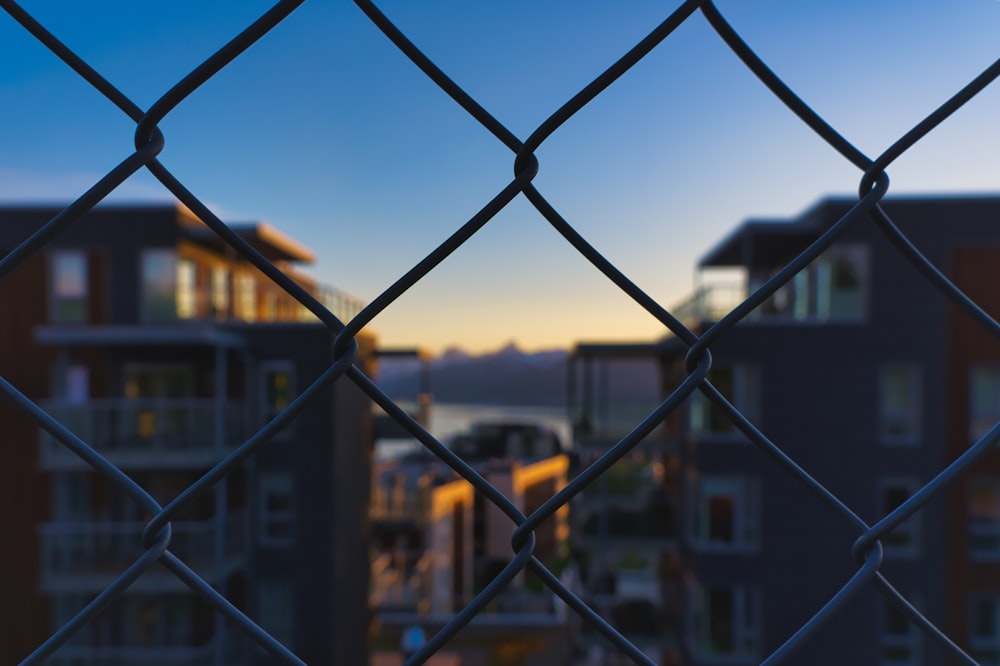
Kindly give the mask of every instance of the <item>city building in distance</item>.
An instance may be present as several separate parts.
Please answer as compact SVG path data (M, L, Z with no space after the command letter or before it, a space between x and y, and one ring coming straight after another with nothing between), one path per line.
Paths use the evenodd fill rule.
M0 282L0 375L117 466L164 506L282 410L334 363L334 333L180 205L101 206L85 214ZM367 647L367 525L371 402L346 379L327 388L267 444L173 519L169 549L238 607L308 663L363 663ZM0 663L17 663L78 612L141 555L140 535L151 516L115 485L21 413L10 400L0 399L5 461L0 471L0 503L5 536L0 551ZM166 569L156 565L46 662L56 665L268 664L271 657L234 629ZM231 226L247 242L345 321L360 309L357 301L319 284L295 268L313 261L312 252L264 223ZM8 253L61 210L52 206L0 207L0 256ZM374 338L362 333L357 364L370 373Z
M418 452L405 456L375 462L371 496L372 547L371 605L374 615L372 666L398 666L404 660L409 633L431 637L467 605L513 558L511 543L515 522L439 459ZM523 664L527 666L568 663L572 656L570 610L531 572L521 572L467 626L427 663L445 666L487 666L491 664ZM538 424L505 421L474 424L469 433L452 439L450 447L528 516L566 485L569 460L555 434ZM570 580L568 507L564 507L536 528L533 554L564 580Z

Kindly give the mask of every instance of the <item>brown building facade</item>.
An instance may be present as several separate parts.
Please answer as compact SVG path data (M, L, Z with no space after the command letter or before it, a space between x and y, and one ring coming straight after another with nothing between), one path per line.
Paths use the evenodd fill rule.
M0 282L0 376L131 477L163 507L291 403L334 363L333 332L180 206L101 207L90 212ZM326 387L290 425L173 520L170 550L262 626L309 663L351 663L364 656L367 554L364 548L371 432L368 398L345 379ZM17 663L86 605L143 553L139 538L151 515L112 481L88 465L4 398L0 398L0 417L7 446L0 481L6 538L0 552L4 584L0 600L0 662ZM269 658L226 624L167 570L156 566L46 661L55 664L265 664ZM295 265L312 262L312 252L263 223L232 225L244 239L345 321L360 305L297 271ZM59 210L27 207L0 209L0 253L9 252ZM356 363L365 368L372 362L373 340L363 334Z

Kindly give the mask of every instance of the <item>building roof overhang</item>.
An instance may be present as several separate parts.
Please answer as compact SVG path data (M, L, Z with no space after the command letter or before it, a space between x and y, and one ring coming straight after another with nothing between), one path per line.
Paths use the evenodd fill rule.
M270 261L284 261L305 264L313 264L316 256L310 249L271 226L262 222L227 225L252 247ZM193 226L187 228L186 232L191 239L220 251L228 246L216 232L207 226Z
M749 220L738 227L701 257L697 265L702 268L713 267L745 267L750 268L780 265L807 247L823 232L812 220L801 221Z
M201 346L233 348L245 348L249 346L248 340L224 328L211 324L199 324L191 322L132 325L78 326L43 326L35 329L35 340L42 345L69 347L100 346Z

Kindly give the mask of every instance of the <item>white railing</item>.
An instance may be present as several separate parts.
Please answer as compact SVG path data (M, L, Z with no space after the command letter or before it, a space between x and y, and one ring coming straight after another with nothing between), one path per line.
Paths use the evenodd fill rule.
M682 303L670 308L670 312L683 323L688 324L699 322L711 322L718 321L745 299L747 295L745 286L738 283L720 283L700 287Z
M370 603L375 608L388 607L420 609L429 596L431 568L433 554L425 553L415 565L408 571L401 570L392 553L383 553L372 563L370 591Z

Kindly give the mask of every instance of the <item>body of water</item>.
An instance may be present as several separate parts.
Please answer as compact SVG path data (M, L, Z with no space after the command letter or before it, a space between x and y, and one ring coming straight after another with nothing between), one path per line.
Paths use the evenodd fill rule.
M475 405L436 403L431 406L429 432L446 445L456 435L469 430L474 423L483 422L520 422L533 423L549 427L557 434L564 446L571 445L571 431L567 408L523 406L488 405ZM384 439L376 442L375 457L381 460L391 459L419 449L422 445L414 439Z

